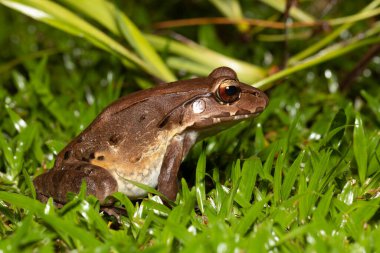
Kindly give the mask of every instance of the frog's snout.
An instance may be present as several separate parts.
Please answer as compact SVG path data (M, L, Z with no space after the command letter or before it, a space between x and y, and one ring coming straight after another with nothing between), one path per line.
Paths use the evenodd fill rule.
M262 111L266 108L269 102L269 99L267 95L263 92L261 92L260 95L260 97L264 100L265 104L263 108L262 107Z

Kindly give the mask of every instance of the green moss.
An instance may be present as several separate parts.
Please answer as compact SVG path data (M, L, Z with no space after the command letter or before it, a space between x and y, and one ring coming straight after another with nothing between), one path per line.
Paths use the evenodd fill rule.
M380 68L378 56L369 62L364 71L344 92L335 88L357 64L369 48L358 46L377 41L379 26L368 19L347 25L345 35L355 36L370 31L362 40L354 41L349 36L339 39L331 35L307 28L291 30L291 35L314 32L301 40L290 40L287 53L293 56L305 51L320 60L311 64L291 58L295 72L283 70L287 79L269 84L274 87L267 91L271 102L264 113L252 121L242 123L214 137L209 138L196 145L182 165L181 191L171 209L163 205L158 197L152 194L140 201L132 202L121 194L115 194L118 206L125 208L126 212L119 221L101 211L98 201L92 197L85 197L85 189L62 209L55 208L51 202L44 204L37 201L31 180L46 169L52 167L56 153L94 119L101 109L120 96L155 84L161 73L166 73L162 80L170 79L171 72L182 78L206 72L214 66L236 62L244 68L237 71L245 78L258 79L253 73L269 73L269 66L277 66L283 62L284 47L282 42L273 42L284 31L258 27L248 30L240 26L197 26L172 29L219 52L209 53L183 43L176 50L154 44L149 50L158 50L163 63L150 53L144 52L144 44L133 44L133 38L139 38L139 31L133 31L125 19L121 31L114 31L108 19L98 20L69 1L58 1L74 13L132 52L143 62L141 66L127 62L128 58L87 37L77 38L0 5L0 46L0 219L0 249L13 252L46 252L74 250L92 252L238 252L374 252L380 248L379 196L380 176L379 87L378 80ZM173 5L157 6L156 1L147 1L145 5L132 1L118 5L136 25L150 32L154 22L192 16L211 17L220 15L211 2L173 1ZM276 18L279 13L263 1L240 1L241 13L248 17ZM327 14L329 19L348 16L360 11L365 6L357 1L337 3ZM313 1L301 3L298 10L315 17L319 14L312 11L321 7ZM324 52L312 51L316 44L324 49L336 45L337 51ZM144 65L155 66L155 70L147 71ZM302 16L299 11L294 17L297 21ZM117 22L122 22L123 17L115 16ZM352 46L345 50L344 43ZM320 43L325 38L328 44ZM332 31L339 31L336 25Z

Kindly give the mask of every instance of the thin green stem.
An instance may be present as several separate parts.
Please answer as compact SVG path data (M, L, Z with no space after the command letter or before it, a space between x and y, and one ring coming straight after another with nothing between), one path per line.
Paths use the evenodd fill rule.
M295 55L289 59L288 63L289 65L293 65L297 63L299 61L313 54L324 47L332 42L341 35L341 33L349 29L353 24L354 23L348 23L339 27L327 36L320 40L316 43ZM361 10L361 11L358 15L362 13L366 13L366 12L376 8L380 3L380 0L376 0L374 1L373 1ZM344 18L347 20L348 16ZM331 26L332 24L328 22Z
M304 61L298 64L283 70L271 76L253 84L253 86L257 87L264 90L268 89L273 86L273 82L285 77L293 73L316 65L321 63L338 57L349 52L361 47L373 44L380 42L380 36L375 38L369 38L352 44L340 43L340 48L337 48L337 45L333 46L328 49L324 50L324 52L319 54Z

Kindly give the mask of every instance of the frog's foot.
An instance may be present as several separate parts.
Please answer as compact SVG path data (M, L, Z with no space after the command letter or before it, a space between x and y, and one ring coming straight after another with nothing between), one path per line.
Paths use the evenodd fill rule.
M68 192L79 193L82 181L86 181L87 191L87 195L93 195L99 199L102 204L107 197L118 190L117 182L108 170L98 166L83 162L79 163L67 163L60 169L53 169L48 172L41 175L34 179L34 183L38 199L44 202L51 196L57 203L66 203L67 201L66 196Z

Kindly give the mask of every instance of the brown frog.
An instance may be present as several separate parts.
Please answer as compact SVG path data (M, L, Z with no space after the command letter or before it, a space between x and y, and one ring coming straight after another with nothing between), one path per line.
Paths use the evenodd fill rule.
M211 72L208 77L179 81L136 92L121 98L105 108L89 126L66 146L58 155L53 169L35 178L34 183L39 200L45 201L51 196L55 202L62 204L66 202L66 196L68 192L78 193L83 179L87 185L87 193L95 196L103 203L106 197L117 191L122 192L132 199L144 196L146 192L129 181L135 181L156 188L169 199L174 200L178 191L177 176L180 164L196 141L220 131L245 119L255 117L265 109L268 103L268 98L263 92L249 85L239 82L236 74L232 69L225 67L220 67Z

